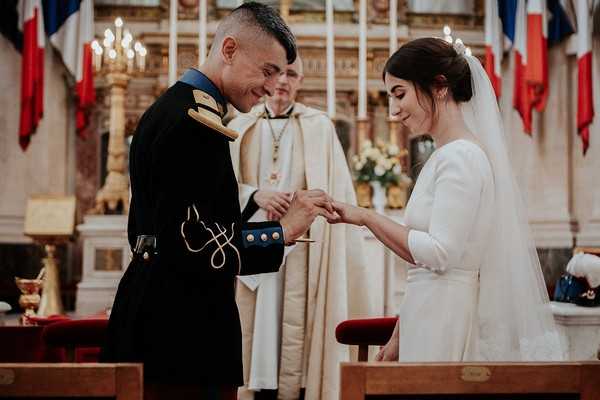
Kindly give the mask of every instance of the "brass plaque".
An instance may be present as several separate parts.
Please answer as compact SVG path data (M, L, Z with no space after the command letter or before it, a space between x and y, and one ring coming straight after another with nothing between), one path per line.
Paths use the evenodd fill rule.
M29 236L70 236L74 233L76 201L74 196L42 195L31 196L28 200L26 211L24 233Z
M491 371L487 367L471 366L463 367L462 371L461 380L468 382L484 382L488 381L491 376Z
M0 385L10 385L14 383L15 378L15 374L14 370L10 369L0 369Z
M123 250L119 248L120 249L110 248L97 248L95 252L95 262L94 269L100 271L118 271L122 270L122 264Z

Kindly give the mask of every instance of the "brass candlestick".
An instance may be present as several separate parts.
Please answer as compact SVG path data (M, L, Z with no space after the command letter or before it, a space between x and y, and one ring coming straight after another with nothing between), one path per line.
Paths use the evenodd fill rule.
M97 194L93 213L103 214L109 211L116 211L120 205L124 214L128 214L129 202L129 181L126 173L127 167L126 162L127 150L125 142L125 110L124 106L126 89L129 80L129 76L125 72L125 66L115 61L114 66L115 71L112 71L107 74L107 81L110 88L110 96L111 100L110 111L110 127L107 164L108 173L104 185Z
M45 273L44 286L42 292L38 315L43 316L49 316L63 313L63 307L60 294L60 282L58 268L58 261L55 256L56 246L53 244L47 244L44 246L46 253L46 257L42 259L43 269L47 272Z
M104 32L104 39L101 43L97 40L92 41L91 46L95 53L94 60L97 73L105 75L110 94L109 138L107 167L108 173L104 184L97 194L94 207L90 213L97 214L113 213L120 212L127 215L129 206L129 181L126 162L127 152L125 141L125 105L126 91L130 78L136 70L141 72L145 71L145 58L148 52L141 42L135 39L130 31L124 28L124 20L118 16L114 22L114 32L108 27Z

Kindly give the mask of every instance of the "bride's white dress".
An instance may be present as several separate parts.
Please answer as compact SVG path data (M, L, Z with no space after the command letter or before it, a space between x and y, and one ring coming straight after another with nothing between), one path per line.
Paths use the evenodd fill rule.
M473 142L461 139L449 143L437 149L423 167L405 211L405 223L411 229L408 238L409 249L416 267L409 269L406 294L400 309L399 362L440 361L464 361L476 359L478 350L478 326L477 315L479 291L479 271L489 239L489 233L494 223L494 179L489 160L480 146Z

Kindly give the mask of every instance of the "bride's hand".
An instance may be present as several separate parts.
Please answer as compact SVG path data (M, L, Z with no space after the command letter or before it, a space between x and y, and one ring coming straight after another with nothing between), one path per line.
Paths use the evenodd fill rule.
M364 221L366 210L362 208L358 207L342 202L334 201L332 205L339 217L335 219L328 219L328 223L345 223L357 225L361 226L364 225Z
M398 337L394 334L385 346L381 348L375 357L375 361L398 361L399 357L399 346Z

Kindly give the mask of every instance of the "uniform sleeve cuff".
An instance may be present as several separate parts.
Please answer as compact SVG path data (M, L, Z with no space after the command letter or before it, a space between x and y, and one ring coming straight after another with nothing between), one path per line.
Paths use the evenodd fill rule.
M275 227L271 227L261 228L254 229L242 230L242 236L243 244L244 248L248 248L253 246L266 247L275 244L284 244L283 231L280 225Z

